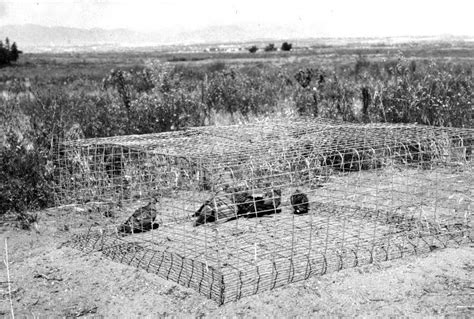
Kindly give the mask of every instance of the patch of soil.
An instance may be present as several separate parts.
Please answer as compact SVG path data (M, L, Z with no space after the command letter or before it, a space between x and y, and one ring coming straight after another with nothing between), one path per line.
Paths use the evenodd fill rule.
M308 280L229 303L221 307L192 290L138 269L108 260L100 253L86 254L62 245L70 236L71 232L42 218L34 231L17 230L11 227L0 227L1 251L5 257L5 238L8 238L9 269L11 281L13 308L16 316L79 316L102 315L108 317L126 317L188 315L198 317L206 316L215 317L229 316L234 317L274 317L335 315L340 316L444 316L448 315L472 317L474 313L474 245L435 251L427 255L407 258L345 270L320 277L313 277ZM6 268L3 262L0 266L0 315L10 315L9 297L6 282Z

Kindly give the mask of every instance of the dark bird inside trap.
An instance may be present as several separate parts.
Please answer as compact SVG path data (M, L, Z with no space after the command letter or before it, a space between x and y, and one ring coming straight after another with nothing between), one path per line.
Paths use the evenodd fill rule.
M237 207L237 215L250 218L255 217L259 217L270 214L282 212L279 208L281 204L281 190L277 189L272 189L268 191L261 194L240 193L233 195L235 204Z
M309 202L308 198L306 194L297 189L291 196L290 198L290 202L293 208L294 215L295 214L303 214L308 213L309 209Z
M128 234L139 233L148 231L159 227L159 224L155 222L158 212L156 205L157 201L154 197L148 204L144 206L139 208L122 224L117 228L118 232Z
M194 226L198 226L204 224L212 222L224 222L233 219L237 218L237 207L230 199L225 196L215 196L207 201L192 215L197 218L194 223Z

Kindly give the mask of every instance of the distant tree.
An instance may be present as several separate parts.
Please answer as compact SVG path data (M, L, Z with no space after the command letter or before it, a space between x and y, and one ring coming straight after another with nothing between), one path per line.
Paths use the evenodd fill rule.
M274 44L272 43L271 43L267 45L264 50L267 52L274 51L276 51L276 48Z
M251 53L254 53L258 51L258 47L254 45L252 46L247 50Z
M4 46L2 41L0 39L0 66L7 64L8 64L8 57L9 53L7 49Z
M0 41L0 66L7 65L9 65L12 61L14 62L18 60L19 56L22 52L18 48L16 43L14 42L10 47L10 41L7 37L5 40L5 44L4 45L2 41Z
M21 52L23 51L18 50L16 43L17 42L13 42L12 46L11 47L9 57L10 61L14 61L15 62L19 58L19 54L23 53Z
M287 42L283 42L281 46L281 50L284 51L290 51L292 48L292 44Z
M8 51L3 48L0 48L0 66L8 64Z

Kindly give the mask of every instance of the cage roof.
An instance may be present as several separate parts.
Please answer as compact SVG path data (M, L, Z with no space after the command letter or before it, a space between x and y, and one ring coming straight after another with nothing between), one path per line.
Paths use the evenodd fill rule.
M298 156L309 148L313 154L327 155L335 152L346 153L385 148L404 147L429 143L433 141L456 140L466 145L472 145L474 138L474 129L458 128L435 127L413 124L395 124L379 123L363 124L321 119L301 118L297 119L282 119L242 125L192 127L181 131L147 134L73 140L63 142L67 145L81 148L94 147L122 147L157 154L190 158L206 162L234 163L241 162L243 157L251 157L255 160L261 159L269 160L284 153L286 157Z

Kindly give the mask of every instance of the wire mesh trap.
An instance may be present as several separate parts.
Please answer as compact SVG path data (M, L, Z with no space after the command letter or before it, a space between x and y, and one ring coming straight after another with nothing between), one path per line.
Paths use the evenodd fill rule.
M473 243L471 212L473 208L474 188L473 160L474 130L407 125L373 124L364 125L309 119L297 119L236 126L191 128L185 131L145 135L63 141L58 144L55 154L56 198L59 206L80 205L85 207L80 226L69 244L85 251L100 251L111 259L138 267L193 289L221 304L310 277L360 265L429 252L435 249Z

